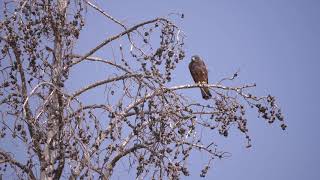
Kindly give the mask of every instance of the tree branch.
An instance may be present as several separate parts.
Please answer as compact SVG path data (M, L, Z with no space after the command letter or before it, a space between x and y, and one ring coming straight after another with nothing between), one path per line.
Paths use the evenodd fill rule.
M127 69L124 67L111 61L103 59L98 57L93 57L91 56L84 59L95 62L99 62L114 66L117 68L118 68L124 71L124 72L133 74L135 72L133 72L128 69ZM136 78L138 82L142 82L151 89L154 89L154 87L148 83L145 79L137 77ZM73 55L70 56L72 57L79 58L83 58L83 56L73 54ZM73 63L68 66L69 67L76 64L77 63Z
M139 149L146 148L147 146L143 144L137 144L132 147L122 152L115 156L109 164L108 163L107 170L107 175L105 175L109 178L111 177L113 169L118 161L123 157L130 153L131 153Z
M157 18L155 19L143 22L132 27L120 33L105 40L98 45L86 54L81 58L80 58L76 61L72 63L71 62L71 66L79 63L96 52L98 50L107 44L129 33L137 29L138 28L147 24L153 23L159 21L167 21L166 19L162 18Z
M70 100L71 100L77 96L78 96L83 93L98 86L109 83L115 81L117 81L125 79L132 77L142 76L142 74L137 74L137 73L135 74L127 74L120 76L118 76L99 81L87 86L87 87L81 89L76 92L72 95L71 94Z
M127 114L132 108L137 106L141 103L153 97L158 95L163 94L169 91L173 91L183 89L195 88L200 87L207 87L220 89L225 90L229 90L237 92L237 93L246 98L253 98L248 95L243 93L241 90L246 88L255 87L255 83L254 85L248 85L240 87L231 87L214 84L188 84L186 85L181 85L168 88L163 87L161 88L156 89L155 91L151 92L144 97L136 100L134 102L127 106L126 110L125 108L121 113L118 113L123 117L127 116Z
M24 165L17 161L6 152L5 152L2 150L0 150L0 155L2 156L0 164L8 162L12 165L14 165L19 168L24 172L28 174L29 178L33 180L36 180L36 178L33 173L32 170L25 165Z
M43 159L42 158L42 156L41 149L39 143L39 138L36 136L34 131L35 131L34 123L38 123L37 122L33 122L33 120L31 112L29 105L29 103L27 103L24 105L25 113L26 111L25 115L28 128L31 139L34 146L34 149L38 156L39 160ZM20 50L16 49L18 48L15 43L16 42L11 42L9 43L13 50L14 54L16 59L17 65L18 70L20 75L22 92L23 101L26 101L28 97L27 94L27 89L25 73L23 68L21 58L20 59L21 54Z
M114 22L118 24L124 28L125 29L127 29L121 22L117 20L113 17L98 7L92 3L86 0L85 2L90 6L101 13L102 14Z
M117 64L111 61L106 60L98 57L87 57L84 59L95 62L100 62L114 66L117 68L118 68L128 73L130 73L130 71L129 70L125 68L120 65ZM72 55L71 56L71 57L78 58L83 58L83 56L78 55L74 54ZM76 64L77 63L73 63L69 65L69 67Z

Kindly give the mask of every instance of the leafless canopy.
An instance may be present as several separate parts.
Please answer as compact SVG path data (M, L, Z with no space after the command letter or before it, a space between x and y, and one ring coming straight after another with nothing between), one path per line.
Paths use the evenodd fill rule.
M125 160L128 169L132 169L138 179L148 178L159 179L178 179L181 175L188 176L189 171L187 163L193 151L202 153L208 156L207 166L200 172L201 178L205 176L214 159L226 157L228 153L218 150L213 138L216 133L227 137L230 127L237 127L244 135L250 147L250 138L248 134L246 114L246 109L255 109L261 118L270 123L279 121L282 128L286 127L280 110L273 96L256 96L248 92L256 84L246 84L242 86L224 86L226 81L230 82L238 77L238 72L229 78L224 78L215 84L192 84L171 86L167 85L172 79L172 74L179 62L186 58L183 48L185 33L167 17L161 17L141 22L134 25L128 25L121 22L90 1L74 0L7 0L1 3L0 42L1 46L0 79L0 136L0 174L6 175L14 173L18 177L23 179L96 178L108 179L115 174L118 161ZM94 11L103 16L107 23L119 25L122 31L99 42L82 55L73 53L74 47L85 24L84 15L88 11ZM88 62L103 65L110 72L105 79L94 79L92 83L73 91L68 91L65 87L72 82L71 74L74 68ZM120 59L116 60L111 57L105 58L97 57L96 52L121 39L128 43L118 47ZM200 96L195 96L193 100L184 94L189 88L209 87L214 97L203 104ZM89 103L83 95L104 87L104 93L94 95L102 98L104 103ZM9 142L22 147L17 151L11 151ZM200 130L213 134L204 139L200 135ZM183 18L183 14L177 15Z

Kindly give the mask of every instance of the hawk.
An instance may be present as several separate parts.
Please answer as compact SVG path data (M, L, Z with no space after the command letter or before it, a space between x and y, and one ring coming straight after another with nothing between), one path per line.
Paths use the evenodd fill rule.
M195 55L193 57L192 55L191 61L189 64L189 69L193 79L195 82L196 83L208 84L208 72L205 64L203 60L201 60L199 56ZM202 87L200 88L203 99L207 100L212 97L212 96L208 87Z

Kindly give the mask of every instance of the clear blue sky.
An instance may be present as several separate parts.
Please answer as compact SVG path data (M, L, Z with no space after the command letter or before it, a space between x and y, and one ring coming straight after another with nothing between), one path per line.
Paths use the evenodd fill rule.
M176 21L187 35L186 44L186 58L175 71L174 84L183 84L192 82L191 76L185 74L190 57L194 54L198 54L204 58L209 69L209 79L211 83L215 83L221 78L231 74L240 69L240 79L235 83L246 82L256 82L258 86L255 92L260 95L271 93L277 97L285 115L288 126L287 131L282 131L277 123L270 126L254 114L250 114L249 125L253 146L249 149L245 148L245 139L237 133L231 133L230 137L226 139L217 138L217 142L223 150L232 153L232 157L215 162L214 166L208 174L207 179L232 180L236 179L257 180L282 179L299 180L303 179L314 180L320 179L320 130L320 105L320 83L319 79L320 75L320 0L216 0L186 1L159 0L155 1L143 0L132 1L114 0L107 0L102 8L128 25L145 20L175 12L185 13L185 19ZM108 26L110 22L97 13L90 12L86 17L90 27L84 30L77 52L85 52L119 29ZM204 157L196 156L190 163L191 170L198 170ZM200 179L198 172L190 177L181 179ZM94 75L101 75L107 73L97 71ZM84 76L79 75L78 82L83 81Z

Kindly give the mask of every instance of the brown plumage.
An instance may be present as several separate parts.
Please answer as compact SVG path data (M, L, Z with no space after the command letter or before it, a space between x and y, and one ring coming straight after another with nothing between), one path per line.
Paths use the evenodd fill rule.
M195 55L196 56L192 56L191 61L189 64L189 69L195 83L201 83L208 84L208 72L205 64L204 61L201 60L199 56ZM207 99L206 100L212 97L212 96L208 87L202 87L200 88L203 99Z

